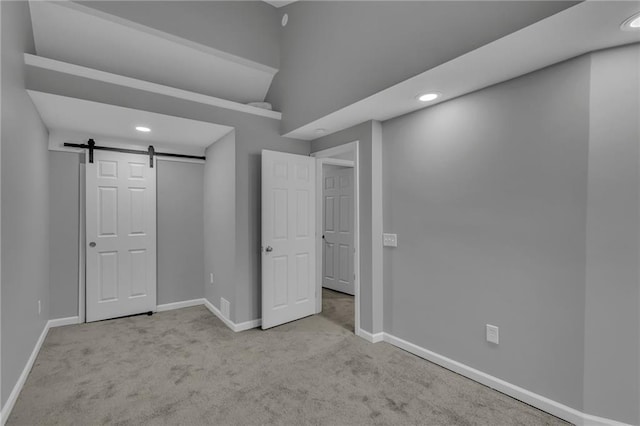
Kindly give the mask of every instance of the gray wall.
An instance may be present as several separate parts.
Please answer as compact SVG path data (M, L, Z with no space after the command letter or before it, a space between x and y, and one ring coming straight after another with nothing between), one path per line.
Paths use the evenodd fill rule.
M204 165L200 164L158 160L157 165L157 254L158 258L157 271L157 303L162 304L202 298L204 294L203 282L204 278L203 193Z
M316 152L355 141L359 141L359 174L360 196L360 221L359 225L360 239L360 327L371 333L377 333L382 331L382 243L382 207L380 174L382 141L380 131L380 123L373 121L369 121L342 131L312 141L311 151Z
M279 39L280 15L275 8L262 1L88 1L78 3L184 38L207 46L275 68L279 68Z
M596 53L592 55L589 149L589 187L587 211L587 243L585 352L585 389L584 394L585 412L633 424L640 424L640 289L639 264L640 200L640 44Z
M200 298L204 296L203 282L204 266L204 238L202 234L203 214L203 184L204 168L202 164L173 162L159 160L157 164L157 249L158 262L157 285L157 304L163 304ZM80 156L74 153L50 151L49 155L49 221L51 229L50 299L51 319L78 316L78 252L79 168Z
M2 405L6 402L33 349L49 317L49 216L47 132L25 90L23 52L35 53L32 35L28 2L1 2L2 54L2 100L1 166L2 246L2 307L1 311L2 345L1 367L2 372L1 395ZM38 316L38 300L41 300L42 312Z
M230 302L232 308L230 313L232 321L235 316L235 277L236 235L236 156L235 133L233 131L207 148L206 153L207 158L204 173L204 236L205 276L204 283L205 297L215 306L220 308L220 298L223 297ZM214 274L213 285L210 281L210 273Z
M366 97L564 9L576 3L561 1L428 1L424 2L380 1L351 2L339 1L300 1L281 9L289 14L289 23L282 31L280 71L275 77L267 99L274 104L275 109L283 112L283 127L284 133Z
M56 318L78 316L78 286L79 220L79 177L80 155L72 153L49 151L49 182L50 264L49 268L50 294L50 318Z
M398 248L385 248L385 295L384 330L391 334L576 409L582 409L585 290L585 244L589 123L588 107L590 62L586 56L423 110L383 123L384 152L383 161L385 232L398 233ZM485 342L485 323L500 326L500 346Z

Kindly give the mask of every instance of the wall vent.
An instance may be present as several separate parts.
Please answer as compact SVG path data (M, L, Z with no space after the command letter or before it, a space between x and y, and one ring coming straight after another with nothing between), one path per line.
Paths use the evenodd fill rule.
M221 313L225 318L230 319L230 305L229 301L221 297L220 301Z

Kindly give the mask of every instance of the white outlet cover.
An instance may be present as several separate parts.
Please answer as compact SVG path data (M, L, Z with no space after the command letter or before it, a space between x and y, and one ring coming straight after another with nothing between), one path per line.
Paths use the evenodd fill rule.
M493 325L487 324L486 327L486 340L491 343L498 344L499 344L499 327Z
M210 273L210 283L213 284L214 280L214 274L212 273Z
M397 234L384 233L383 236L383 246L392 247L397 247Z

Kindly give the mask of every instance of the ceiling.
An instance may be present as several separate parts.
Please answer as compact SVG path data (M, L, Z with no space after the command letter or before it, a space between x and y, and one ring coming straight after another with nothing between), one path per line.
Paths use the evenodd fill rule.
M585 1L433 68L286 133L285 136L305 140L318 139L317 129L324 129L326 135L372 119L382 121L448 100L528 73L591 51L632 43L640 42L640 31L621 31L620 26L623 21L640 10L639 2L632 1ZM437 101L426 104L415 100L417 94L439 91L443 95Z
M296 0L262 0L269 4L277 8L279 8L295 2Z
M30 1L30 7L34 33L36 52L40 56L195 92L241 103L263 101L277 69L188 40L69 1L52 2L48 1Z
M63 142L80 142L93 137L99 145L101 139L111 141L116 140L126 142L126 144L144 146L153 145L156 149L161 148L175 152L197 155L202 155L208 146L233 130L232 127L111 105L35 91L27 90L45 124L54 137L51 139L59 146L49 146L53 149L60 149ZM151 132L143 133L135 130L136 126L150 127Z

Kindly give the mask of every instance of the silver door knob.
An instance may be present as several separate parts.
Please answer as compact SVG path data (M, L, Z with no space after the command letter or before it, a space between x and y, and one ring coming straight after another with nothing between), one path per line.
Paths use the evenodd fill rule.
M95 247L96 245L96 243L94 242L90 242L89 245L91 247Z
M267 246L265 250L267 252L272 252L273 250L273 248L271 246Z

